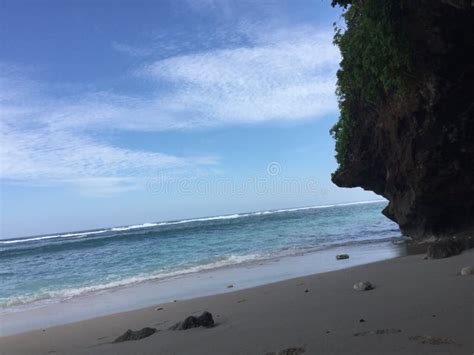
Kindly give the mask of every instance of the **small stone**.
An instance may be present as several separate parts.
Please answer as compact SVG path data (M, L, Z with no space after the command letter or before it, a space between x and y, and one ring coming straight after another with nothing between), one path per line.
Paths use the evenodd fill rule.
M308 293L310 291L307 289L303 292Z
M349 257L349 255L347 254L339 254L341 255L336 255L336 259L339 260L348 259Z
M364 319L360 319L359 322L362 323L366 321Z
M366 291L374 289L374 288L370 282L369 281L365 281L363 282L359 282L353 285L353 289L357 291Z
M474 268L470 266L469 266L462 268L460 274L463 276L473 275L474 273Z
M123 334L117 338L115 339L114 343L129 341L135 340L139 340L150 336L156 333L157 329L147 327L137 331L133 331L129 329Z

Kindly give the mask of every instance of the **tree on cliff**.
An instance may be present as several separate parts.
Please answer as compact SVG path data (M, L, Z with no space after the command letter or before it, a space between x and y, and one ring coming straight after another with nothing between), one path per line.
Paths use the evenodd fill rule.
M340 119L330 131L336 140L336 159L342 167L349 153L348 145L354 123L355 117L364 108L370 110L377 105L388 96L402 93L404 81L410 71L410 58L409 51L400 28L400 2L391 0L332 0L332 6L341 5L344 9L345 30L335 25L334 43L339 46L343 58L337 76L337 93L340 110Z

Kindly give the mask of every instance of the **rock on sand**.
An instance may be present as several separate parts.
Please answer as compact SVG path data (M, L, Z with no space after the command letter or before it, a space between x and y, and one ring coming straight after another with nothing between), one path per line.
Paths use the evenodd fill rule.
M366 291L374 289L374 288L370 282L369 281L365 281L363 282L357 282L357 283L353 285L353 289L357 291Z
M212 314L206 311L202 313L199 317L191 316L187 317L184 321L176 323L175 325L170 328L170 330L184 330L199 327L204 327L208 328L213 327L215 323L214 322Z

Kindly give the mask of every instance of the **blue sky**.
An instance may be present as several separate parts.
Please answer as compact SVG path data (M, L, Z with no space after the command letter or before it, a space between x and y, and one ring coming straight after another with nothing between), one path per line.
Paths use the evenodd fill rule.
M339 20L339 10L331 8L328 1L272 1L189 0L185 1L23 1L3 0L0 13L1 238L49 233L259 210L375 199L374 194L357 189L339 189L330 182L330 174L336 167L333 141L328 132L338 116L335 94L335 74L340 58L338 51L332 44L332 23Z

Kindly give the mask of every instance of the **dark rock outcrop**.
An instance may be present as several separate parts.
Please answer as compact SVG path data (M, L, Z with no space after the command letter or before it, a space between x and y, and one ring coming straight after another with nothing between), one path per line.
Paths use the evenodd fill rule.
M170 330L185 330L198 327L204 327L209 328L214 326L215 324L212 314L206 311L202 313L199 317L191 316L187 317L184 321L176 323L175 325L170 328Z
M427 257L430 259L439 259L457 255L461 253L465 248L465 244L459 240L453 239L447 239L445 240L441 240L429 245L427 249Z
M134 331L133 331L129 329L123 334L116 339L115 339L114 343L129 341L139 340L150 336L157 332L157 329L153 328L146 327L140 330Z
M342 187L361 187L383 196L390 201L383 214L398 223L403 233L417 239L431 236L444 237L468 230L474 230L474 18L474 8L471 1L421 0L400 0L402 12L400 30L405 34L412 56L414 77L410 78L410 92L404 97L387 97L375 106L361 105L355 120L352 134L347 146L349 153L344 165L335 172L332 179L335 184Z

